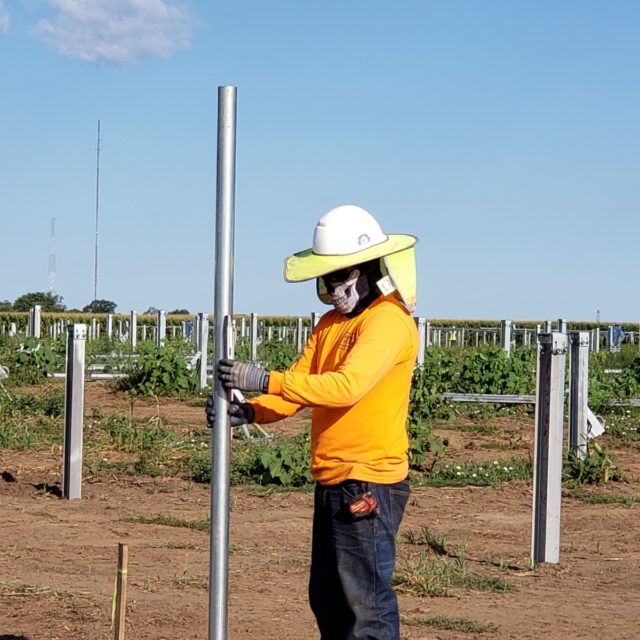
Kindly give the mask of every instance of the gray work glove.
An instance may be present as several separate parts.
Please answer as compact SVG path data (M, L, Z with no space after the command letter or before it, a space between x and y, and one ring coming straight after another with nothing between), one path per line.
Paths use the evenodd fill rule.
M245 424L253 424L255 416L255 409L248 403L244 402L230 401L227 406L227 411L230 422L230 426L235 427ZM216 411L215 410L215 401L213 396L208 396L206 403L205 411L207 423L210 428L214 428Z
M241 363L228 359L222 359L218 362L217 369L217 376L225 389L237 389L243 391L256 391L266 393L268 388L269 377L269 373L263 369L255 365L248 363Z

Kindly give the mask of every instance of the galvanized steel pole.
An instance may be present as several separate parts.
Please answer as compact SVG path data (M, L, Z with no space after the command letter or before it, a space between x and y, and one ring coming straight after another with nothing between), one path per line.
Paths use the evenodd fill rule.
M68 499L81 499L83 432L85 344L87 333L86 324L72 324L67 327L68 332L66 358L65 405L65 422L63 456L63 496Z
M588 430L587 425L588 393L589 347L590 345L589 332L569 332L570 350L570 391L569 414L569 449L575 452L580 459L584 459L587 454L587 446Z
M538 354L535 418L534 474L533 481L534 485L532 531L532 559L535 564L542 562L558 563L560 551L560 526L562 471L562 453L565 364L568 338L566 333L553 332L538 334Z
M218 91L218 129L215 268L215 308L214 372L213 383L216 414L212 438L210 560L209 640L227 640L228 562L229 532L229 481L230 429L227 413L229 396L215 376L215 364L219 359L232 355L233 344L230 340L233 294L233 247L234 243L236 122L236 86L219 86Z

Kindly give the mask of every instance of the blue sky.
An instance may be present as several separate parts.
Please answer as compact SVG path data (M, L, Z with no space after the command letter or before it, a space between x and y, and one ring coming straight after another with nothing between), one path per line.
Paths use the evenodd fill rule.
M303 2L290 0L221 2L150 0L0 0L0 300L49 289L50 220L55 217L56 290L69 308L86 306L93 299L97 120L101 121L98 297L116 301L119 311L186 308L194 312L213 311L217 86L234 84L238 92L234 311L264 314L305 314L324 310L312 283L286 284L281 276L285 256L310 246L316 220L326 211L344 202L362 205L376 215L385 231L418 235L418 315L434 318L594 319L599 309L602 321L640 321L637 287L640 228L640 4L634 1L399 1Z

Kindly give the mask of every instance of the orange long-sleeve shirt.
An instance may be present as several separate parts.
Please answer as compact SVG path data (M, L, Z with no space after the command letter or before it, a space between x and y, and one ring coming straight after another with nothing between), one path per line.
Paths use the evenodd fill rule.
M391 295L376 299L365 311L351 319L334 310L324 315L313 332L301 356L287 372L270 372L268 393L251 400L258 423L269 423L291 415L304 407L312 407L311 456L311 473L317 481L324 484L336 484L348 479L385 483L402 481L408 472L406 420L411 379L418 348L418 333L413 319L404 307Z

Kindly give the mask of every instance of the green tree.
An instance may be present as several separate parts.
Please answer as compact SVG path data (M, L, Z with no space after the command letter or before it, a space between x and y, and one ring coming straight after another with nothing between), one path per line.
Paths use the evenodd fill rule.
M110 314L114 313L117 306L116 302L101 299L94 300L82 309L83 312L96 313L105 313Z
M0 301L0 311L10 311L14 308L11 302L7 300L3 300L5 301Z
M189 310L185 309L176 309L171 311L166 315L191 315Z
M13 311L28 311L36 305L40 305L42 311L63 311L67 308L62 302L62 296L48 292L31 292L22 295L15 300L13 306Z

